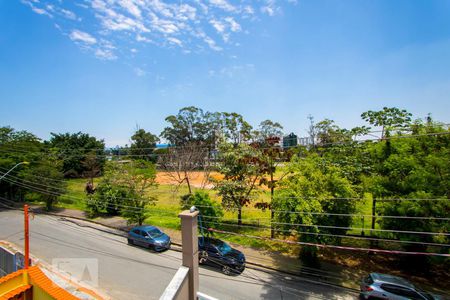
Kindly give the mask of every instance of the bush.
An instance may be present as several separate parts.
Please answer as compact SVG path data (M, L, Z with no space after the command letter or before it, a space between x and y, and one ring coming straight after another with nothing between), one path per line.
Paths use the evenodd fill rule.
M188 194L181 196L180 204L182 209L188 209L193 206L197 207L202 218L202 226L207 228L211 225L217 224L213 222L220 222L220 218L223 217L223 210L220 204L216 202L210 198L209 194L203 191L197 191L193 194Z

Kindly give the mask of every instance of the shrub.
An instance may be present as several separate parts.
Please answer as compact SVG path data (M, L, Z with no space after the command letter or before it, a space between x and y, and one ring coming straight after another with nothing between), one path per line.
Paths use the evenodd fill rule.
M197 191L193 194L188 194L181 196L180 204L182 209L188 209L192 206L196 206L199 211L201 216L202 226L207 228L211 225L217 224L213 222L220 222L220 218L223 217L223 210L220 204L216 202L210 198L209 194L204 191Z

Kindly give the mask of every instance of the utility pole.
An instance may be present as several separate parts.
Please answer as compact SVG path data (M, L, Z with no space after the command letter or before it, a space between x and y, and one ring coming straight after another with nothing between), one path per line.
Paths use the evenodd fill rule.
M25 204L24 207L24 239L25 247L24 245L25 253L25 257L24 268L27 269L29 268L29 222L28 205Z
M375 235L374 234L375 225L376 217L376 198L373 198L372 209L372 217L371 232L371 236ZM374 241L372 239L371 241L371 247L375 246L374 245Z

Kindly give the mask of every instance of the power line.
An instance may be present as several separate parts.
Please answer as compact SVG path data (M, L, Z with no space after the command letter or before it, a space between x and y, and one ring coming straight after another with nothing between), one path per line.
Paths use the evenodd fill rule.
M389 218L410 220L430 220L449 221L450 218L439 217L417 216L394 216L372 215L350 214L337 213L317 212L300 212L298 211L294 212L290 211L270 210L271 211L278 214L288 214L311 215L319 215L342 216L354 217L357 218L364 217L373 218L371 217L380 218ZM8 177L12 177L18 180L22 180L28 183L22 183L25 187L30 188L32 187L37 189L40 191L46 191L45 187L56 191L52 193L56 196L58 196L58 191L65 192L65 189L54 186L47 185L22 179L11 175L6 176ZM108 199L121 200L130 200L134 201L140 199L138 198L114 197L113 199L112 197ZM68 197L75 199L84 200L84 199L76 197L61 194L61 196ZM16 184L20 184L20 182L9 179L8 182ZM205 207L214 208L214 206L208 205L198 205L198 207ZM260 211L259 209L254 209L246 207L246 209ZM270 222L273 224L277 224L277 222ZM140 200L147 200L145 197ZM337 198L340 199L346 199L344 198ZM32 186L37 185L38 187Z
M280 199L296 199L309 200L313 199L320 200L346 200L351 201L356 200L362 200L367 201L372 199L357 197L314 197L310 196L306 197L302 196L286 196L280 197L275 195L275 198ZM376 201L380 202L385 201L450 201L450 199L446 198L376 198ZM30 174L31 176L42 179L58 181L67 182L66 180L62 180L54 179L47 177L39 176ZM345 215L372 217L372 215L341 214L323 213L329 215L340 215L345 216ZM422 218L422 217L397 216L385 216L383 217L396 218ZM35 184L42 185L28 180L23 179L19 177L8 174L8 176ZM301 213L303 212L298 212L275 210L269 210L272 211L282 213ZM263 209L251 208L244 206L243 205L242 209L253 210L257 210L259 211ZM425 218L439 219L446 220L450 220L450 218L424 217ZM248 197L254 199L262 199L255 197ZM123 199L132 199L130 198L126 198L120 197ZM0 167L0 169L7 170L5 169ZM205 207L212 207L210 206L202 206ZM237 210L239 208L233 208Z
M301 227L324 228L328 229L351 230L356 230L358 231L369 230L373 232L377 232L398 233L407 234L428 235L439 235L450 236L450 233L433 232L415 231L394 230L386 229L369 229L365 228L345 227L337 226L305 224L295 224L287 223L273 222L272 224L284 225L293 227L296 226ZM263 228L261 226L245 225L232 224L228 223L219 222L215 222L209 221L212 223L216 223L221 225L225 225L241 227L256 228ZM263 229L271 229L271 227L266 227ZM202 217L207 218L207 215ZM223 220L226 221L228 220Z
M68 180L64 179L57 179L41 176L27 173L26 176L28 176L39 179L45 179L50 181L61 182L68 182ZM8 169L0 167L0 171L1 169L3 174L4 173L8 171ZM12 176L11 172L8 176ZM15 176L18 178L20 177ZM13 170L12 174L14 172ZM15 171L17 171L16 169Z
M450 218L440 217L416 216L401 216L379 215L352 214L331 213L323 212L317 212L301 211L293 212L287 211L267 210L276 213L286 213L290 214L309 215L313 215L328 216L326 215L335 216L345 216L357 218L365 217L370 218L387 218L413 220L433 220L446 221L450 221ZM262 217L260 218L245 218L248 220L258 221L262 219L273 219L270 217ZM195 207L212 207L214 206L198 205Z
M322 236L342 238L349 239L357 239L367 241L374 241L394 243L409 244L417 244L430 246L443 247L450 247L450 244L435 243L421 242L412 241L396 240L379 238L348 235L331 234L327 233L315 232L309 232L301 231L297 233L300 235L307 235ZM238 227L240 226L236 224L232 224L219 222L207 221L207 223L212 223L217 225L221 225ZM269 227L260 227L248 225L241 225L240 227L250 227L255 229L264 230L273 230ZM275 228L272 229L276 232L283 232L292 233L293 230L286 230Z
M364 248L352 247L333 245L313 243L303 242L284 240L272 238L268 238L250 235L237 233L210 228L208 230L219 233L229 234L239 236L256 239L267 240L285 243L290 244L294 244L306 246L310 246L322 248L332 248L336 249L358 251L371 252L375 252L393 254L421 255L431 256L435 256L450 257L450 254L439 253L421 252L412 252L393 250L376 249L368 248Z
M358 218L365 217L369 218L373 218L373 217L382 219L384 218L414 220L431 220L446 221L450 221L450 218L441 217L419 216L396 216L376 215L354 214L337 213L319 212L297 211L293 212L291 211L273 210L269 210L278 214L287 214L310 215L317 215L340 216L345 216ZM54 190L58 190L62 192L66 192L65 188L61 188L23 179L12 175L7 175L7 177L11 177L17 180L23 181L29 184L43 187L39 189L49 188ZM136 198L114 197L115 200L136 200ZM198 205L198 207L209 207L214 208L214 206L209 205ZM262 211L259 209L245 207L246 209L251 210ZM41 177L40 178L49 179L51 178ZM348 199L346 198L335 198L338 199ZM68 195L61 195L66 197ZM83 198L76 198L81 200ZM335 199L333 198L327 198L330 199ZM449 200L448 198L444 200Z

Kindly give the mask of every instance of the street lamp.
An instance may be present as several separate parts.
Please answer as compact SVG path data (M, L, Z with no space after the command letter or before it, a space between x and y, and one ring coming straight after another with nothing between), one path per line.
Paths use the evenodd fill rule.
M26 161L22 161L24 162L21 162L17 164L14 166L0 177L0 181L2 179L9 173L13 170L20 165L25 164L23 165L27 165L30 163Z

